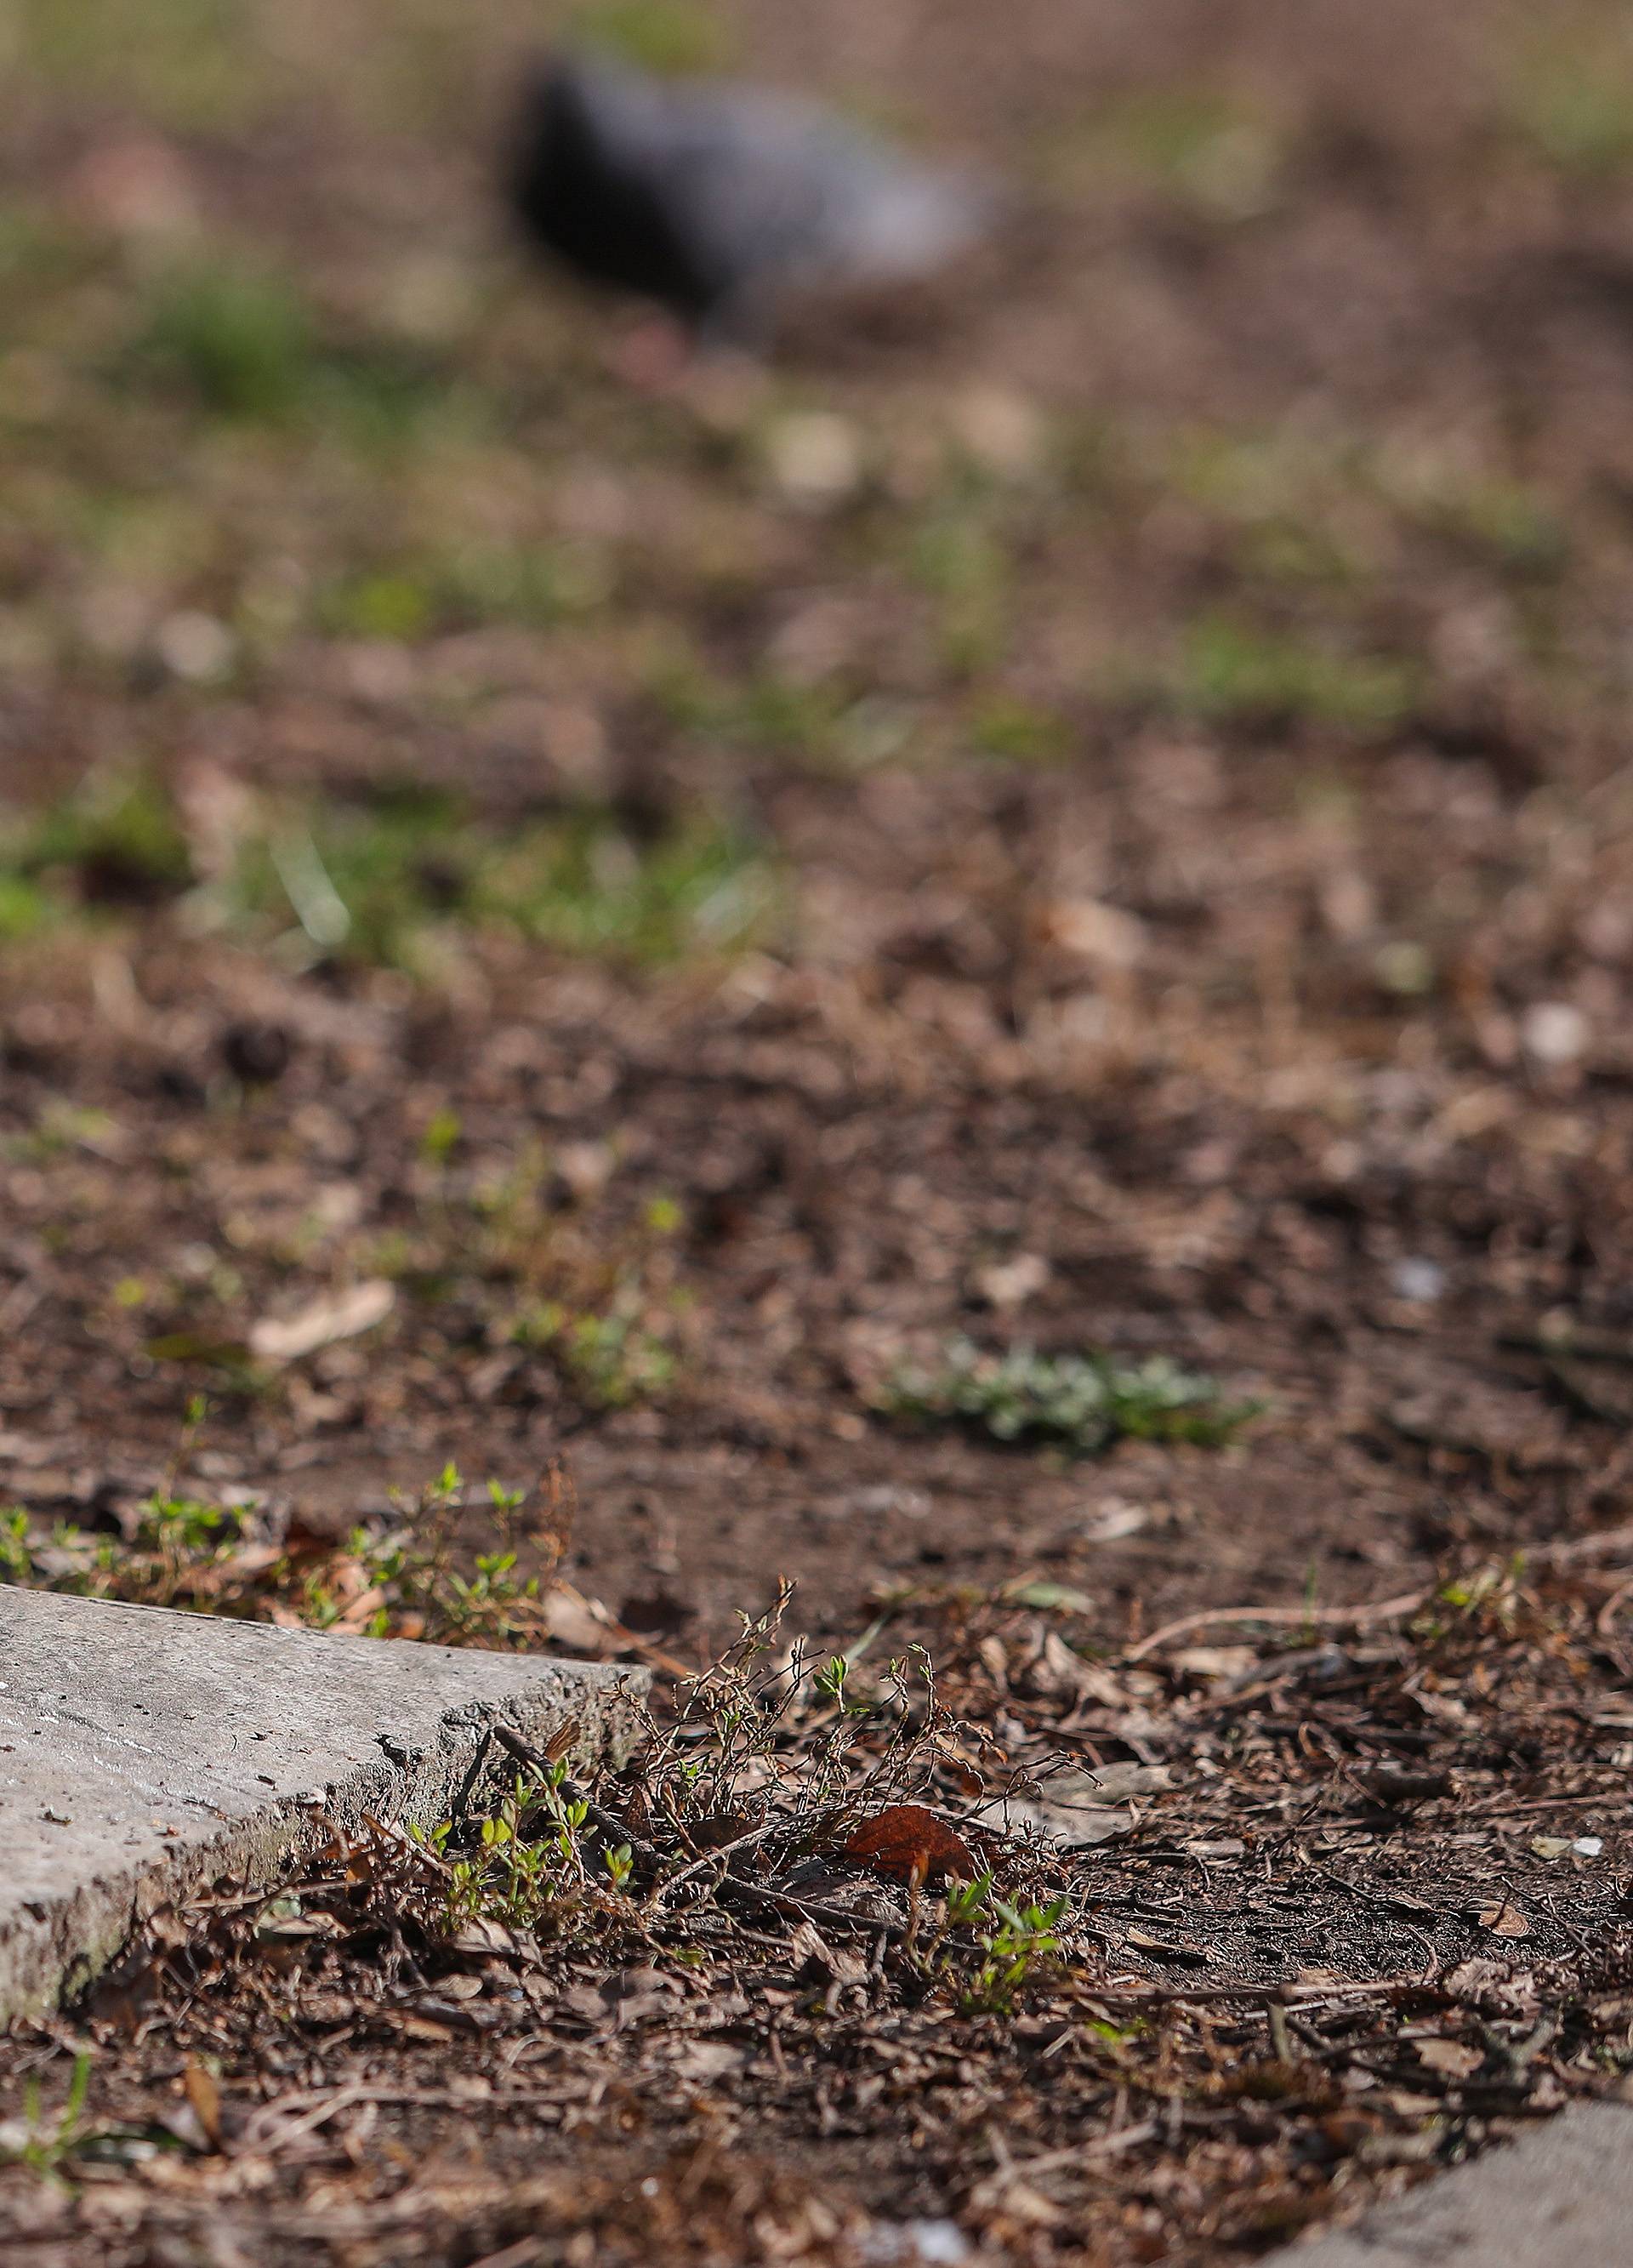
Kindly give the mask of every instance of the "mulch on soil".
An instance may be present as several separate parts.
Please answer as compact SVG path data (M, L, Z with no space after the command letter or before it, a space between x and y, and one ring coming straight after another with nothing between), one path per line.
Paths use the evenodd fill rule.
M1492 1571L1443 1588L1403 1630L1224 1646L1170 1642L1137 1662L1085 1660L1056 1616L957 1600L902 1607L844 1676L766 1621L664 1718L629 1764L585 1786L511 1756L443 1845L415 1845L385 1824L272 1896L220 1895L166 1913L72 2019L13 2040L13 2067L48 2071L48 2138L72 2051L94 2056L95 2102L63 2136L57 2186L20 2169L0 2177L0 2207L18 2258L323 2260L629 2259L1143 2261L1221 2257L1360 2204L1616 2078L1633 2002L1625 1787L1632 1732L1622 1651L1597 1631L1614 1579L1563 1572L1526 1589Z

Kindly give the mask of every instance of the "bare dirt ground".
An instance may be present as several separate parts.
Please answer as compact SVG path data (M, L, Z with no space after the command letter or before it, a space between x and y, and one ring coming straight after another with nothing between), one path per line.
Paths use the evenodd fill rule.
M800 1962L761 1946L798 2016L680 2084L607 2005L546 2032L585 2083L570 2117L489 2109L482 2201L415 2202L414 2155L463 2146L436 2102L330 2105L306 2144L189 2157L172 2220L140 2168L106 2227L85 2188L30 2192L38 2243L132 2259L275 2257L270 2197L295 2258L693 2257L885 2256L871 2219L950 2215L1000 2256L1211 2259L1396 2178L1336 2094L1216 2143L1203 2072L1247 2052L1188 2003L1122 2048L1139 2080L1083 2061L1085 1982L1423 1978L1515 1953L1478 1918L1522 1909L1526 1984L1423 1988L1501 2100L1455 2095L1455 2054L1370 2127L1445 2158L1515 2110L1616 2076L1626 1681L1633 806L1625 743L1633 483L1633 52L1609 7L1540 31L1519 9L1325 5L976 6L592 10L627 47L811 85L1021 186L1011 239L890 322L813 319L769 374L704 369L656 398L625 381L630 320L536 276L505 242L485 187L508 72L541 28L509 4L158 9L137 40L106 8L30 0L10 39L18 93L0 131L0 1468L11 1577L395 1631L592 1646L675 1670L705 1662L792 1580L791 1623L822 1646L927 1644L979 1740L936 1801L982 1803L1050 1741L1084 1763L1184 1769L1143 1791L1132 1838L1048 1873L1102 1933L1118 1898L1173 1896L1195 1961L1084 1940L1025 2019L864 1952L850 2045L807 2029ZM98 2116L158 2115L202 2056L241 2109L298 2089L494 2084L488 2033L303 2032L277 2065L235 1940L209 2003L166 1971L170 2060L79 2027L5 2051L15 2073L94 2037ZM1099 1454L902 1413L902 1376L943 1378L954 1341L1180 1366L1259 1413L1212 1442L1123 1437ZM920 2022L975 2075L920 2151L888 2087L835 2105L823 2070L921 2054ZM1016 2156L1138 2125L1161 2097L1154 2132L1095 2162L1116 2213L1068 2191L1018 2213L999 2175ZM1245 1967L1188 1846L1225 1845L1225 1905L1295 1878L1309 1941ZM1176 1616L1260 1604L1336 1685L1307 1706L1273 1638L1209 1627L1114 1666ZM1349 1818L1360 1771L1423 1749L1432 1789L1383 1835ZM536 1961L645 1973L620 1919ZM212 2256L224 2166L273 2183ZM1266 2036L1260 2058L1339 2067L1334 2038ZM1416 2007L1361 1998L1368 2052ZM1405 1597L1428 1619L1322 1619ZM1396 1881L1439 1918L1401 1932ZM804 1857L837 1832L811 1797Z

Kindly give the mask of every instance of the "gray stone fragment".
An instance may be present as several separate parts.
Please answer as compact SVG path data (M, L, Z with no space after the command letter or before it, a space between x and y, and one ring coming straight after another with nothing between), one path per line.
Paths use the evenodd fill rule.
M0 2019L42 2008L83 1984L114 1955L143 1914L220 1877L266 1884L307 1846L360 1823L364 1814L430 1824L445 1815L488 1725L497 1717L535 1742L575 1720L585 1753L628 1740L645 1674L548 1659L327 1634L0 1587Z
M1526 2132L1518 2140L1483 2155L1363 2216L1354 2226L1302 2242L1274 2255L1266 2268L1606 2268L1633 2260L1633 2110L1607 2103L1578 2107Z

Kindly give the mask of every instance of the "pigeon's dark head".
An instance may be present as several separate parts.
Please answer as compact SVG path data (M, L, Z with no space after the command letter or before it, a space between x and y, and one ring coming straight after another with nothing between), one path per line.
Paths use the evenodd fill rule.
M534 71L519 107L509 153L505 184L513 210L535 241L551 249L550 235L563 206L571 202L577 186L592 175L599 161L598 144L582 71L568 60L556 60Z
M519 122L515 156L519 170L517 187L521 189L530 177L546 177L554 172L570 173L592 159L598 144L593 124L593 106L584 67L567 58L556 58L536 69L526 93Z
M706 316L717 291L675 223L653 148L661 158L662 121L651 112L650 92L640 79L599 58L565 55L538 70L521 105L508 174L509 203L532 243L592 284L630 291L657 300L691 323Z

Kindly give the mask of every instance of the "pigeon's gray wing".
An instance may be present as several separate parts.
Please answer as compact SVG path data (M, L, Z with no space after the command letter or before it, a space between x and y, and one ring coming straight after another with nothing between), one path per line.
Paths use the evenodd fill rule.
M683 105L678 92L665 162L673 202L689 235L710 247L710 266L732 279L734 294L767 297L811 284L872 284L909 280L935 270L981 236L990 219L989 202L975 182L901 158L852 127L803 103L754 90L695 90Z

